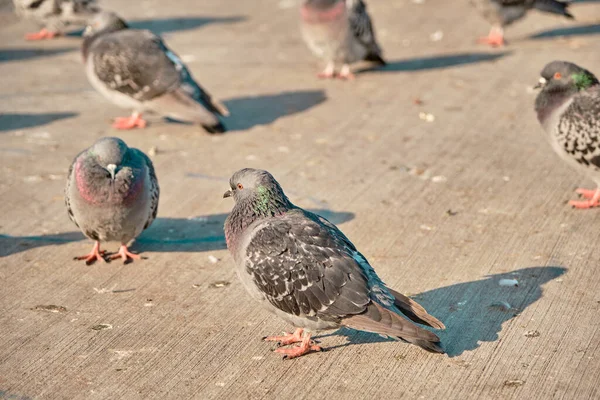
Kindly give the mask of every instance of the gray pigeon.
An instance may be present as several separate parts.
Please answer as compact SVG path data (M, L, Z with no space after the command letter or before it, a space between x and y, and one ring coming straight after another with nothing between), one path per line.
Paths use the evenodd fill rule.
M305 41L313 53L327 62L326 68L317 75L321 78L331 78L335 76L335 63L343 63L339 76L343 79L354 79L348 64L363 60L372 61L380 65L387 64L382 57L382 52L376 40L370 16L367 12L366 5L363 0L306 0L300 8L302 33Z
M95 89L118 106L135 110L131 116L117 119L112 126L118 129L144 128L147 124L141 117L142 112L149 111L180 120L199 124L210 133L224 132L225 128L219 117L229 115L227 108L204 90L194 79L179 57L168 48L159 37L147 30L138 30L128 29L127 24L113 13L104 12L99 14L86 29L82 50L88 79Z
M22 18L32 20L43 28L38 32L25 35L25 40L40 40L53 38L63 33L70 28L82 28L86 26L91 18L100 11L96 4L95 0L13 0L14 7L17 15Z
M537 86L541 91L536 98L535 107L539 121L544 129L553 148L563 160L595 181L597 186L596 190L580 189L575 191L587 200L580 201L570 201L569 204L577 208L585 209L600 206L600 82L591 72L569 62L559 61L553 61L545 66L541 73L541 77Z
M159 186L151 160L140 150L128 147L120 138L108 137L99 140L92 146L79 154L74 160L69 170L65 194L65 201L69 216L85 235L96 242L91 252L87 255L76 259L85 260L88 265L97 260L103 260L104 251L100 251L100 241L119 241L121 245L119 250L111 259L122 258L125 263L130 259L140 259L139 255L130 253L126 245L145 229L149 227L156 217L159 198Z
M337 227L324 218L291 204L276 180L266 170L242 169L230 178L230 188L223 197L234 197L235 205L224 226L227 244L236 264L239 277L249 293L271 311L296 327L295 333L264 338L269 341L277 341L281 345L300 343L298 347L276 349L287 358L297 357L312 351L321 351L320 347L311 342L311 331L335 329L343 326L396 338L415 344L431 352L443 353L437 335L414 324L409 320L443 330L444 325L413 300L389 288L382 282L366 259Z
M489 35L480 39L479 42L495 46L502 46L505 44L504 37L504 27L524 17L529 10L534 8L541 11L551 13L562 15L571 19L574 17L567 11L568 3L555 0L471 0L472 3L492 26Z

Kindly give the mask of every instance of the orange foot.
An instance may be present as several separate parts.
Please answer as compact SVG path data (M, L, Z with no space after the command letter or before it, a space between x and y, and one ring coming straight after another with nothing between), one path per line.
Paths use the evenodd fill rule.
M344 80L354 80L355 78L355 76L351 71L348 65L343 65L342 70L341 68L340 73L338 76L339 79Z
M302 340L300 345L290 348L283 348L281 347L276 349L275 352L283 354L283 359L290 359L298 357L307 354L311 352L319 352L323 350L320 346L313 344L310 338L310 334L307 334Z
M302 342L303 329L298 327L294 333L286 333L282 336L268 336L263 338L264 341L273 341L278 342L278 346L284 346L296 343Z
M97 260L101 260L102 262L106 262L106 261L103 256L107 252L105 251L100 251L100 243L96 242L92 250L89 254L84 256L74 257L75 260L84 260L86 261L86 265L90 265L92 264Z
M117 129L123 130L127 130L137 128L146 128L146 121L142 119L140 114L135 113L128 117L122 117L116 118L112 126Z
M141 259L141 256L137 254L132 253L128 251L127 246L123 245L121 245L118 252L117 253L110 256L110 260L114 260L120 258L122 258L124 263L128 263L129 259L133 260L137 260Z
M58 34L60 33L56 32L48 31L48 30L44 28L39 31L40 32L26 34L25 39L29 41L35 41L39 40L52 39L60 35Z
M600 206L600 189L592 190L580 188L576 190L576 193L582 196L586 200L580 201L570 201L569 205L579 209L587 209L595 207Z
M480 43L487 44L493 47L501 47L505 45L503 29L498 27L493 27L487 36L479 38L478 42Z

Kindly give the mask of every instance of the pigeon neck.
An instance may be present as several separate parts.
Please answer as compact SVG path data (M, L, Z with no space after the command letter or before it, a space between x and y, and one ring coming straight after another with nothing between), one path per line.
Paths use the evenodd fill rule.
M539 121L543 124L553 113L554 111L558 109L575 95L578 93L577 88L566 88L562 87L560 88L546 89L542 90L536 99L535 108Z

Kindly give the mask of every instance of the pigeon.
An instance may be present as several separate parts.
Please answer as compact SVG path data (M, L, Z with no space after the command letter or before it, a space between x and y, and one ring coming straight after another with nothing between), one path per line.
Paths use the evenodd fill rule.
M298 347L276 349L287 358L294 358L322 348L311 341L311 332L346 327L375 333L409 342L435 353L444 353L435 334L412 323L412 321L443 330L444 325L413 300L387 287L377 275L367 260L338 228L326 219L292 204L272 175L268 171L245 168L234 173L230 180L230 189L224 193L223 198L233 197L235 204L224 225L227 246L235 262L238 275L248 292L271 311L296 327L295 333L265 337L265 341L278 341L281 347L300 342Z
M227 108L207 92L195 81L190 72L178 56L165 45L161 38L147 30L128 29L128 25L113 12L102 12L95 17L84 33L84 39L82 50L88 80L95 89L118 106L135 110L131 116L116 119L112 127L118 129L144 128L147 122L140 117L142 112L149 111L179 120L200 124L208 133L220 133L226 130L219 116L229 116Z
M353 79L354 77L348 64L363 60L371 61L384 66L386 63L382 56L382 51L376 40L372 22L363 0L306 0L300 9L301 19L301 26L303 37L308 46L315 55L325 60L327 64L324 70L316 76L323 78L335 78L335 63L343 63L339 75L340 79Z
M39 32L24 35L26 40L36 40L51 39L58 36L68 29L74 27L82 28L86 26L89 20L100 11L96 4L95 0L13 0L16 13L19 17L32 20L43 27Z
M600 82L591 72L572 63L563 61L553 61L545 66L541 73L541 77L536 87L542 89L535 100L535 108L538 119L545 131L553 149L565 161L578 170L584 173L595 182L597 186L596 190L577 189L576 193L582 196L585 200L568 202L574 208L585 209L600 206Z
M120 241L121 245L119 251L110 257L110 259L122 258L125 263L141 257L128 251L127 244L152 224L157 214L159 198L159 185L151 160L140 150L128 147L120 138L106 137L99 140L89 148L81 152L74 160L69 170L65 192L65 201L69 217L87 237L96 242L90 254L75 259L84 260L89 265L97 260L106 261L103 257L105 252L100 250L100 241Z
M562 15L571 19L575 18L568 12L568 3L555 0L471 0L472 3L492 26L489 35L479 39L479 42L487 44L491 46L502 46L505 44L504 37L504 27L509 25L525 16L528 11L533 8L545 12Z

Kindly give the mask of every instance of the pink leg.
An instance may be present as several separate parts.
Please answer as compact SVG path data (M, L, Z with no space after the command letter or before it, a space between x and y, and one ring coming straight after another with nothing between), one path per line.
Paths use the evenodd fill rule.
M340 70L339 79L346 80L353 80L355 79L355 75L351 72L349 65L345 64L344 64Z
M294 333L286 333L282 336L268 336L263 338L264 341L273 341L278 342L279 346L285 346L290 344L302 342L303 329L298 327Z
M329 79L335 77L335 64L331 62L329 62L323 71L317 74L317 78L318 77L322 79Z
M569 205L579 209L586 209L595 207L600 206L600 188L594 190L578 189L575 191L587 200L581 201L570 201Z
M48 39L52 39L60 35L58 34L60 33L56 32L48 31L48 30L44 28L39 31L40 32L26 34L25 39L29 41L34 41Z
M100 251L100 242L96 241L94 246L92 250L88 255L76 257L73 259L78 260L84 260L86 261L86 265L90 265L92 264L97 260L99 260L103 262L107 262L106 261L103 257L103 255L107 252L105 251Z
M283 359L290 359L298 357L307 354L311 352L319 352L323 350L320 346L313 344L310 338L311 334L306 334L302 340L300 345L290 348L279 348L274 351L284 355Z
M146 121L141 118L141 114L135 111L130 117L124 117L116 118L112 126L117 129L124 130L132 129L137 128L146 128Z
M488 35L479 39L479 43L487 44L493 47L501 47L505 45L503 28L494 26L491 29Z
M115 254L111 255L109 258L112 260L120 258L122 258L124 263L127 263L128 259L137 260L141 259L141 256L137 254L132 253L128 251L127 246L122 244L119 249L119 251Z

